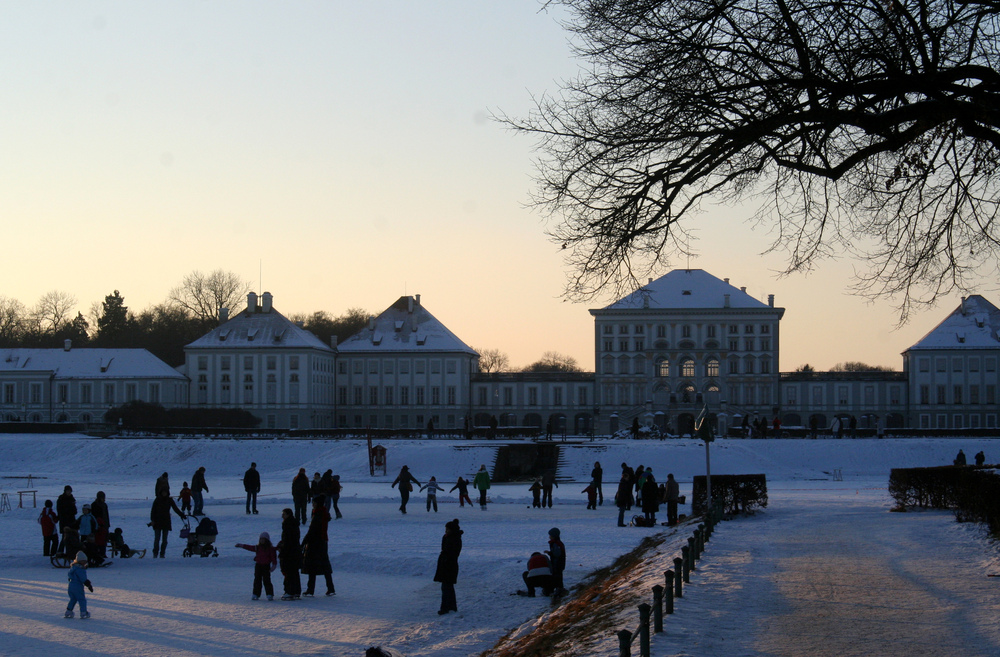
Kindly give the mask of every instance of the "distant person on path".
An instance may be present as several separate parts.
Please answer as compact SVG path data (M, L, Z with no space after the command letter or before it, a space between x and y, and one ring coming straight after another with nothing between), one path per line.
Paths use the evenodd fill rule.
M438 614L443 615L452 611L457 612L457 602L454 588L459 570L458 560L462 549L462 536L464 532L459 528L459 522L457 518L446 523L442 544L433 581L440 582L442 591L441 604Z
M57 552L59 540L59 535L57 531L58 516L54 510L52 500L47 499L37 520L41 527L43 538L43 556L47 557L54 556Z
M343 488L340 482L340 475L332 475L329 486L329 492L332 502L332 507L335 514L334 519L340 519L343 517L339 509L339 501L342 489Z
M542 508L541 499L541 495L543 488L540 479L536 479L532 485L528 489L532 496L532 508Z
M464 507L465 503L468 503L471 508L472 503L468 493L468 489L469 481L460 476L459 477L455 485L449 492L455 491L457 488L459 492L459 497L460 507Z
M306 472L305 468L300 468L297 475L293 478L292 487L292 491L294 514L296 521L303 525L307 524L308 514L308 502L310 495L310 482Z
M960 449L954 460L954 465L959 466L963 466L967 465L966 457L962 449Z
M524 594L528 597L536 597L535 589L540 588L544 596L551 596L553 588L553 579L550 562L547 556L539 552L533 552L529 558L527 564L527 569L521 574L526 587ZM523 592L518 591L519 594Z
M877 415L874 420L875 423L876 435L877 439L883 438L884 430Z
M655 526L656 518L656 513L659 509L659 500L660 502L659 488L652 472L652 468L647 468L644 474L642 489L642 507L646 520L650 522L650 526Z
M490 477L485 465L486 464L482 464L480 469L473 478L473 485L479 492L479 503L482 510L486 510L487 502L487 491L491 486Z
M260 477L259 473L256 469L256 463L252 462L249 469L245 473L243 479L244 489L246 493L246 514L257 514L257 496L261 489Z
M326 508L324 496L321 495L313 499L312 517L306 534L302 541L302 572L308 576L306 590L303 595L311 598L314 594L317 575L324 575L327 587L326 596L335 596L335 590L332 578L332 569L329 558L328 549L328 525L331 517Z
M624 522L624 516L626 511L632 508L632 483L628 472L623 470L622 475L615 498L616 505L619 509L619 513L617 526L622 527L628 526Z
M542 508L546 507L551 508L553 504L553 486L558 487L556 480L555 469L549 469L543 474L542 481Z
M154 531L153 558L164 558L168 540L169 533L172 529L170 511L172 510L182 519L186 518L167 491L161 491L160 496L156 498L152 504L150 514L150 525Z
M82 551L77 553L68 574L68 591L69 601L64 616L66 618L74 618L74 607L79 603L80 609L80 618L85 619L91 617L88 610L84 586L93 593L93 587L88 577L86 568L88 563L87 556Z
M817 416L813 415L810 419L809 425L812 439L816 439L818 436L818 432L819 422Z
M62 533L63 529L68 526L74 526L76 521L76 516L77 510L75 498L72 494L72 486L66 485L63 493L56 499L56 512L58 516L60 533Z
M194 509L192 515L199 516L204 515L203 510L203 493L209 491L205 478L206 467L202 466L197 469L192 478L191 484L192 492L192 496L194 503Z
M184 513L188 513L191 511L192 499L192 492L189 486L188 482L184 481L179 494L176 500L181 502L181 509Z
M269 532L260 532L258 544L254 545L238 543L234 547L242 548L255 553L254 560L254 576L252 588L252 600L259 600L262 587L269 601L273 600L274 589L271 579L271 573L278 567L277 552L271 542Z
M390 487L395 487L398 483L401 500L400 511L406 515L406 506L409 499L409 495L412 490L412 484L421 485L419 481L410 473L408 466L404 465L401 469L399 474Z
M553 594L558 596L564 593L563 573L566 565L566 552L565 547L560 538L560 530L554 526L548 531L549 539L549 548L546 552L549 556L553 579Z
M675 526L678 522L679 485L671 472L667 478L665 493L665 499L667 506L667 522L668 526Z
M977 466L983 466L985 462L985 456L983 451L979 451L975 456L975 462Z
M595 483L591 482L582 492L587 494L587 510L596 510L597 506L597 492Z
M434 476L432 476L427 484L420 487L420 491L427 490L426 507L429 513L433 505L434 512L438 512L438 506L436 498L437 492L444 489L439 485Z
M301 598L301 582L299 572L302 560L302 550L300 542L299 522L292 509L286 508L282 511L282 524L281 537L277 546L280 568L284 578L283 583L284 594L280 600L295 600ZM304 476L305 472L303 468L301 472Z
M168 472L164 472L157 479L154 486L154 498L159 496L161 492L165 490L169 494L170 490L169 485Z
M857 418L853 415L851 415L849 421L849 427L850 439L856 439L857 422Z
M591 479L596 488L598 496L598 504L603 506L603 492L602 488L603 476L603 470L600 463L595 461L591 474Z

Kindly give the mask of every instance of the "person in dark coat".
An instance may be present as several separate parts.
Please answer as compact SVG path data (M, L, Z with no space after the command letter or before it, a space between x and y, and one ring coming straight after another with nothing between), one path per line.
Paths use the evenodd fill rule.
M469 481L460 476L459 476L456 483L449 492L452 492L458 489L459 493L460 508L464 506L467 501L471 508L472 503L468 493L468 489Z
M323 474L317 489L324 498L327 512L330 512L332 504L332 499L331 492L333 487L332 484L332 469L328 469Z
M302 561L302 551L300 541L299 523L292 509L285 508L282 513L281 537L277 545L280 569L284 578L283 583L284 594L280 600L295 600L301 598L301 583L299 571ZM303 469L299 472L308 480Z
M635 474L633 469L624 462L621 464L623 476L627 476L629 481L629 485L633 486L635 482ZM634 498L632 494L628 495L629 503L625 510L630 510L634 502Z
M182 519L186 518L167 491L162 491L152 504L150 514L150 524L154 531L153 558L164 558L168 539L172 526L170 513L171 509Z
M453 611L457 612L457 603L454 585L457 581L457 577L459 569L458 560L462 547L462 531L459 526L459 521L457 518L446 523L445 533L442 539L442 544L433 581L441 583L442 596L441 605L438 614L443 615Z
M954 460L954 465L959 466L965 466L967 463L966 456L963 451L964 450L960 449Z
M94 537L95 546L102 557L108 556L106 550L110 524L110 519L109 510L106 501L106 494L102 491L98 491L94 500L91 504L91 512L97 520L98 526L95 532Z
M310 597L314 595L316 579L316 575L324 575L327 587L326 596L335 596L335 590L332 578L332 569L328 552L328 525L331 517L326 508L326 502L323 495L313 498L312 516L309 527L305 536L302 540L302 573L308 575L307 588L303 595Z
M603 470L600 463L595 461L593 469L591 473L591 479L596 487L598 498L598 505L603 505L603 490L602 486L603 478Z
M157 478L154 487L154 499L158 498L161 492L165 490L169 494L170 489L169 486L168 473L164 472L161 476Z
M66 485L63 493L56 499L56 510L59 520L59 529L61 534L66 526L75 526L77 509L75 498L72 494L72 486Z
M644 474L644 478L642 486L642 511L644 512L646 520L650 522L650 526L654 526L656 520L655 515L659 508L660 495L658 486L653 475L651 468L647 468Z
M395 487L398 483L401 499L400 511L405 515L410 492L412 491L412 484L421 485L419 481L409 472L408 466L402 466L399 474L390 487Z
M618 523L616 524L620 527L628 526L624 522L624 516L626 511L631 509L633 503L632 492L632 482L628 472L623 470L615 498L616 505L619 510Z
M542 508L546 507L551 508L553 504L552 494L553 492L553 486L558 487L556 480L555 469L548 469L543 473L542 480L542 501L541 499Z
M305 470L305 468L300 468L298 473L294 478L292 484L292 493L295 519L303 525L307 524L308 514L308 503L310 496L310 482Z
M565 546L561 540L560 535L560 530L554 526L548 531L549 541L549 549L544 552L549 555L550 560L550 564L553 580L553 595L558 596L565 592L564 586L563 575L566 564L566 553Z
M49 557L56 555L58 551L59 535L57 530L58 522L58 516L54 510L52 499L47 499L37 520L41 526L43 537L43 556Z
M667 504L668 526L673 526L677 524L678 520L679 485L671 472L667 479L664 498Z
M979 451L975 456L975 462L977 466L982 466L985 462L985 456L983 451Z
M194 503L194 507L192 515L199 516L203 515L203 493L209 491L205 478L206 467L202 466L197 469L192 478L191 483L192 496Z
M641 505L643 496L642 492L643 474L645 470L644 466L640 464L634 471L634 477L633 481L634 485L634 503L637 505Z
M257 496L261 488L260 477L259 473L256 469L256 463L252 462L249 469L245 473L243 479L244 488L246 493L246 514L257 514Z

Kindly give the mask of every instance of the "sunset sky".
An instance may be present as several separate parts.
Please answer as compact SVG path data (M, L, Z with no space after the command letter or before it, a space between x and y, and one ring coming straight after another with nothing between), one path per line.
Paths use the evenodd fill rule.
M532 187L534 141L491 120L491 113L525 116L535 98L578 71L559 17L535 0L367 1L266 2L259 0L154 3L128 2L9 2L0 4L0 211L3 215L2 295L32 305L51 289L73 294L83 312L117 288L134 311L159 303L190 271L233 271L273 294L275 307L286 315L323 310L336 316L356 306L377 314L403 294L420 294L427 309L472 347L502 349L516 367L537 360L546 350L569 354L588 370L594 367L593 322L587 310L610 304L610 296L577 305L561 299L567 271L558 248L545 236L545 217L526 207ZM784 372L807 362L821 370L848 359L901 368L900 352L918 340L959 303L957 295L919 313L900 331L891 301L874 306L848 293L855 262L831 260L813 275L777 279L781 254L761 256L770 236L749 223L754 207L723 207L698 217L698 259L674 261L673 268L701 268L784 308L780 367ZM995 280L976 291L997 304Z

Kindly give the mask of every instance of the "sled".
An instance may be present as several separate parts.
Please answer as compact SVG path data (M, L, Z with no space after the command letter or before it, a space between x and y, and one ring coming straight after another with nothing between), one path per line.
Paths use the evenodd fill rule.
M66 569L70 568L76 556L70 556L60 553L50 557L50 562L54 568ZM110 559L106 559L99 567L105 567L109 566L113 563Z

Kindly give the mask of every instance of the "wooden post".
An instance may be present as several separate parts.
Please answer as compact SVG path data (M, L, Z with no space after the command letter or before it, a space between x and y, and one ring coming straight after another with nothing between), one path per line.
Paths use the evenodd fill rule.
M696 560L698 559L697 544L696 538L692 536L687 539L688 546L689 568L692 571L696 570Z
M639 637L640 647L640 657L650 657L650 617L651 607L648 603L643 603L638 606L640 617Z
M619 657L631 657L631 649L632 633L628 630L621 630L616 633L619 639Z
M678 599L683 597L682 584L683 559L679 557L673 558L675 575L674 580L675 587L674 594Z
M660 585L656 585L652 587L653 593L653 633L663 633L663 595L664 587Z
M664 572L666 585L664 590L665 596L664 600L665 606L665 614L674 614L674 571L668 570Z
M690 546L682 546L681 550L682 554L681 563L682 561L682 575L684 583L690 583Z

